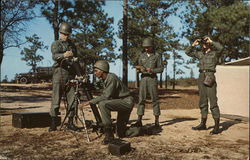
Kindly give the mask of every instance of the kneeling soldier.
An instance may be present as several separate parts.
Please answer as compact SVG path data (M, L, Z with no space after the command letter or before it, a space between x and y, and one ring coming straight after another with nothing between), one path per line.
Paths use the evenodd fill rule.
M91 100L84 103L83 102L83 106L91 104L98 104L101 114L103 125L104 125L105 137L102 143L103 144L107 144L113 140L114 136L112 128L111 111L116 111L118 112L117 121L117 133L120 138L124 137L125 136L126 126L128 122L130 114L133 108L134 103L133 102L133 98L130 94L129 90L115 74L111 73L109 73L109 66L108 62L103 60L100 60L95 63L94 68L94 73L97 77L102 79L104 82L104 86L103 93L99 96Z

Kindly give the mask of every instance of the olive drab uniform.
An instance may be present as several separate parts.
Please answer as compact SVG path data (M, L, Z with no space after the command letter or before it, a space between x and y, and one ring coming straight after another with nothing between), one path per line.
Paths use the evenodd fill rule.
M107 77L104 81L104 87L103 91L101 95L91 100L90 103L94 104L98 104L101 114L103 124L105 128L111 127L112 123L111 116L111 111L118 111L117 120L117 131L121 131L124 134L126 127L127 122L128 124L129 117L134 105L133 98L130 94L129 90L116 75L112 73L107 73Z
M68 103L68 106L71 107L69 117L73 117L75 113L74 114L74 109L76 105L76 103L74 99L74 95L75 89L72 87L68 87L64 85L69 81L67 80L73 79L75 78L76 72L74 69L72 60L67 58L64 58L64 53L67 51L72 51L74 55L73 56L73 57L77 57L77 51L75 46L70 40L66 41L60 40L56 40L58 41L53 42L51 46L52 58L55 62L53 66L53 75L52 82L53 86L52 95L52 101L50 113L51 117L56 117L59 113L60 102L63 95L64 96L65 96Z
M158 88L157 75L155 74L163 72L164 67L163 66L162 59L160 54L152 54L142 53L139 58L138 63L138 65L142 66L145 68L150 68L154 71L152 73L144 72L141 73L141 77L139 93L139 101L137 111L137 115L141 116L144 115L145 106L145 102L147 94L148 92L150 95L152 100L153 108L153 113L155 116L159 116L160 114L160 108L158 94Z
M201 112L202 119L207 118L208 112L208 98L210 102L210 108L212 115L214 119L219 119L220 117L220 113L219 108L217 102L217 95L216 97L217 92L216 89L217 85L215 79L216 66L218 62L219 56L220 58L220 53L223 47L217 42L212 42L211 45L211 50L207 53L202 52L204 51L198 51L192 46L189 47L186 53L189 56L197 58L199 61L199 72L200 72L198 81L199 95L200 96L199 105ZM205 79L206 75L207 76L211 77L214 81L213 85L211 86L207 86L203 83Z

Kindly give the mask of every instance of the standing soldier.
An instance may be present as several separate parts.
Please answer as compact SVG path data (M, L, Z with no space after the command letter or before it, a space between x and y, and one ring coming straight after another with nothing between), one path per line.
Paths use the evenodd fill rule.
M154 53L153 42L154 41L150 38L145 38L142 45L144 48L145 52L140 55L138 62L138 66L136 66L136 68L140 73L141 71L141 78L139 92L139 102L137 110L138 119L136 123L132 125L134 126L141 127L142 125L142 118L144 114L145 106L145 102L147 95L147 93L149 93L151 97L153 106L153 113L155 117L155 125L156 127L160 127L159 123L160 109L158 94L157 72L158 73L162 73L164 68L163 66L162 59L160 54Z
M206 36L200 39L196 39L193 43L192 46L189 47L186 53L189 56L197 58L199 61L199 72L200 72L198 81L199 95L200 98L199 103L200 108L201 112L201 122L198 126L194 127L191 128L194 130L206 130L206 124L208 112L208 98L210 102L210 108L215 124L214 128L213 129L210 133L211 134L218 134L219 132L219 127L220 113L219 108L217 102L216 89L217 85L215 79L215 75L213 74L217 71L215 69L217 64L220 53L223 47L217 42L212 41L208 36ZM195 45L196 47L199 43L202 47L202 51L199 51L195 50Z
M83 102L83 106L91 104L98 104L101 114L103 125L104 125L105 137L102 143L103 144L107 144L111 142L114 138L112 126L111 113L111 111L116 111L118 112L117 117L117 133L120 138L125 137L126 127L127 124L129 119L130 114L133 108L134 103L133 102L133 98L130 94L129 90L115 74L111 73L109 73L109 66L108 62L103 60L98 60L94 65L94 73L97 77L102 79L104 82L104 87L103 91L101 95L91 100L84 103Z
M53 87L52 92L52 100L50 112L51 119L51 125L49 129L49 131L55 131L56 129L56 121L55 123L56 118L59 114L60 101L61 101L62 96L65 96L67 102L69 115L67 128L76 131L78 128L74 125L73 121L75 114L75 108L77 104L78 103L74 100L75 92L74 94L75 90L74 87L64 85L71 79L74 79L76 75L81 76L82 74L79 67L79 63L77 61L77 52L76 47L73 43L69 38L72 31L71 26L67 23L62 23L59 30L60 34L60 40L54 41L51 46L52 58L55 62L53 66L53 76L52 83Z

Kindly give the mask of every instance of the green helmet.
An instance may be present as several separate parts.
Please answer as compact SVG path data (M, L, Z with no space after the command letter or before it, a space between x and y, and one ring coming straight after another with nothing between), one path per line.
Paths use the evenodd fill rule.
M61 24L59 31L61 33L67 34L71 34L72 30L70 25L69 24L64 22L64 23Z
M145 38L143 41L142 46L145 47L153 46L153 40L150 38Z
M94 64L94 68L97 68L105 72L109 72L109 65L107 61L104 60L100 60L98 61Z

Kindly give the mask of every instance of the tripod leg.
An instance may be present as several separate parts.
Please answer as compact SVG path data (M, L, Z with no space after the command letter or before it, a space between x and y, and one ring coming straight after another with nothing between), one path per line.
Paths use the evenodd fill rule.
M98 128L102 122L100 114L97 107L95 106L97 105L91 104L90 105L91 109L93 113L97 123ZM85 93L86 95L88 100L94 99L93 98L93 97L90 91L86 90L85 89Z
M69 115L69 111L66 111L66 114L62 123L59 130L61 130L63 125L65 124L65 121L66 119Z
M83 110L81 110L82 118L83 116L83 122L80 118L80 120L82 123L84 127L85 132L86 132L88 142L90 142L90 140L87 128L84 114Z
M72 106L68 106L68 105L64 108L66 108L66 114L62 123L59 130L61 130L63 126L64 125L66 120L68 117L70 113L71 108L74 103L74 102L70 105ZM67 99L66 100L65 104L68 104Z

